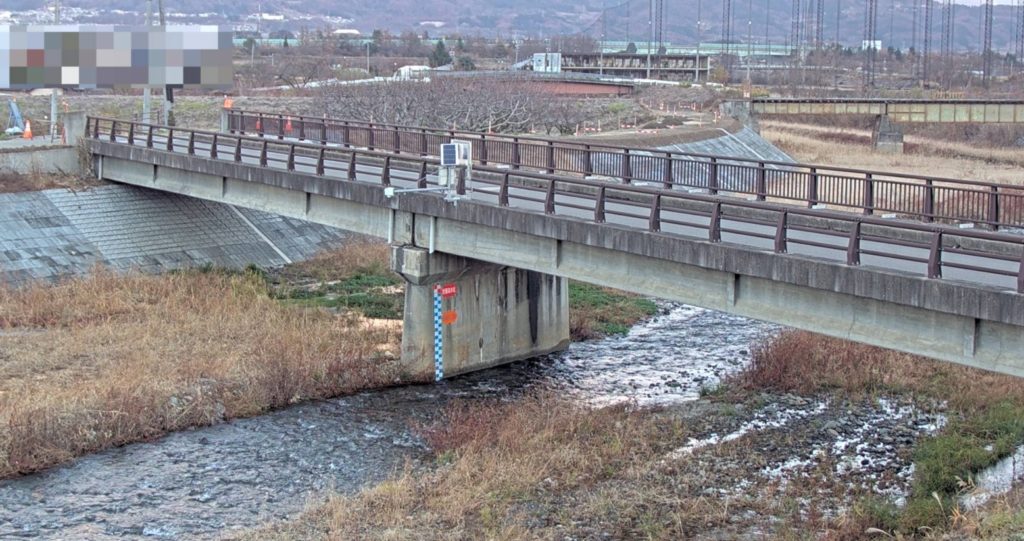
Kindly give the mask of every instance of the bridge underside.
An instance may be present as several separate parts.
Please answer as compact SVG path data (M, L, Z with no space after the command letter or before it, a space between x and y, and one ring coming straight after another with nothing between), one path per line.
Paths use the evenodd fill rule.
M463 257L495 265L608 286L980 368L1024 377L1024 315L1015 311L1019 301L1014 293L872 269L846 266L809 257L777 254L747 247L652 234L640 230L464 201L454 206L437 197L410 193L387 201L379 186L349 182L90 140L98 175L105 179L262 210L388 239L393 245ZM555 330L519 351L487 353L480 343L461 348L461 358L450 362L462 372L561 347L561 301L550 296L565 282L555 279L535 302L549 303L551 317L541 323ZM412 349L407 362L423 364L423 354ZM483 287L474 291L499 293L515 290ZM425 314L406 315L424 325ZM538 313L527 304L521 313Z

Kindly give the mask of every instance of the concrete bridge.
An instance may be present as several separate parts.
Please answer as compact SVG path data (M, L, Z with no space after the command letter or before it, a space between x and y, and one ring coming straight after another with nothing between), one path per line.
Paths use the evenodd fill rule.
M393 246L393 266L408 282L402 354L410 375L424 379L474 370L563 348L568 342L567 278L585 281L1024 377L1024 237L732 198L486 166L476 167L471 180L457 183L454 202L435 193L406 193L387 199L385 188L425 188L433 182L438 163L435 158L216 132L196 131L91 117L86 142L99 178L282 214L387 239ZM444 312L444 323L436 323L436 312Z
M878 118L873 134L873 144L880 150L903 153L903 132L898 125L909 123L972 123L1011 124L1024 123L1024 100L972 99L941 100L917 99L829 98L761 98L744 101L727 102L723 107L730 115L756 123L757 117L773 115L866 115Z
M436 129L292 115L282 113L223 109L221 131L275 137L279 139L376 150L418 157L435 153L438 146L456 139L473 143L473 158L478 165L588 178L611 179L636 186L651 186L799 205L846 210L867 215L892 215L932 223L981 224L992 229L1003 227L1024 227L1024 188L996 183L807 164L617 146L553 138L512 136L457 130Z

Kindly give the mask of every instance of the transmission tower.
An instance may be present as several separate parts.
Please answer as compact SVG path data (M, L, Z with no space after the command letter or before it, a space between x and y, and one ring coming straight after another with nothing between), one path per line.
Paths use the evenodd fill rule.
M721 34L722 47L723 54L727 57L731 54L731 48L733 24L732 5L732 0L723 0L723 5L722 14L723 20ZM727 58L726 61L731 64L731 61Z
M986 87L988 86L992 76L992 34L993 12L993 0L986 0L984 6L984 26L982 50L983 62L983 82Z
M877 34L877 0L868 0L866 5L864 31L865 51L863 74L864 86L869 87L873 86L875 82L875 68L877 52L876 46Z
M1017 0L1016 11L1015 58L1015 60L1018 65L1024 62L1024 0Z
M815 46L816 50L820 51L824 44L824 0L816 0L815 19Z
M922 47L921 66L921 79L925 85L929 79L929 72L932 42L933 22L933 0L925 0L924 21L924 34Z
M793 0L792 6L791 21L790 46L791 50L795 51L798 61L801 57L801 51L802 19L803 13L801 0Z
M659 54L664 45L664 0L656 0L655 5L655 40Z
M940 53L944 62L948 62L951 58L954 47L953 44L953 24L955 17L955 3L951 0L944 0L942 8L942 23Z

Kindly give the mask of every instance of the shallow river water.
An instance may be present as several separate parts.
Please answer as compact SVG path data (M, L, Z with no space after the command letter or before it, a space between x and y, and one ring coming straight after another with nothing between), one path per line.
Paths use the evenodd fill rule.
M153 442L135 444L85 457L68 465L22 478L0 482L0 539L123 539L140 538L207 539L231 529L246 528L299 512L309 499L329 488L348 493L384 478L410 458L422 457L424 449L409 427L435 418L452 399L509 396L528 388L553 388L596 405L630 399L642 404L660 404L696 398L703 387L714 386L721 376L741 369L749 359L751 342L775 329L770 325L692 307L663 304L664 313L633 329L627 336L574 344L566 352L455 378L436 385L395 388L299 405L255 418L172 434Z

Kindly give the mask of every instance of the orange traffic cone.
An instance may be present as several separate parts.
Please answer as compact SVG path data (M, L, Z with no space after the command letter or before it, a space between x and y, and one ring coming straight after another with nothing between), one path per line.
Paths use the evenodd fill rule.
M26 119L25 122L25 128L22 135L23 139L32 139L33 135L31 129L31 125L30 121Z
M255 128L257 132L261 132L262 130L262 124L260 119L258 117L257 119Z
M286 122L285 129L286 132L289 133L293 132L293 128L292 121L290 117L288 117Z
M233 99L226 95L224 97L223 108L227 109L231 109L233 106Z

